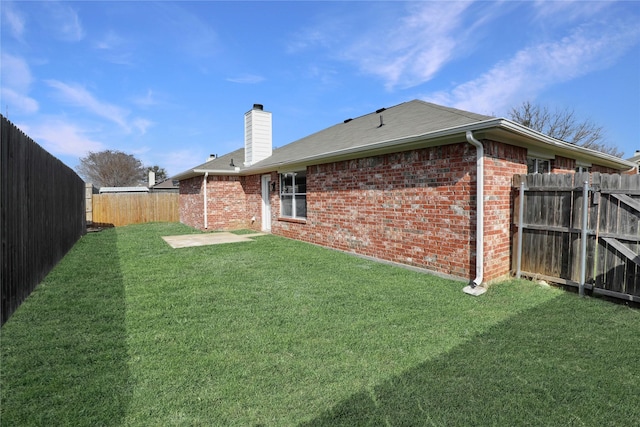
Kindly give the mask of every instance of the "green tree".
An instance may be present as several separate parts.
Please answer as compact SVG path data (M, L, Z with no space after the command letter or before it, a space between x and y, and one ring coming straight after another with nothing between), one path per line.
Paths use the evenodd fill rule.
M157 166L159 165L153 165L155 166L150 166L146 168L147 176L149 172L153 172L155 173L155 177L156 183L159 183L164 181L168 178L166 170L164 168Z
M526 100L521 106L511 108L508 114L510 119L532 129L558 139L587 148L620 157L624 154L616 145L611 143L606 140L603 127L596 124L590 120L582 120L577 117L574 110L568 109L550 111L548 107L534 104Z

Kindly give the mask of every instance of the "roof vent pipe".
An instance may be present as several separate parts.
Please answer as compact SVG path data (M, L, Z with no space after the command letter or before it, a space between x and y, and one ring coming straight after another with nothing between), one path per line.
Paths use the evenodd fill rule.
M483 281L484 253L484 159L484 150L481 142L475 139L471 131L466 131L466 137L467 141L476 147L477 158L476 163L476 223L476 278L472 281L462 291L468 294L475 296L479 296L486 292L486 288L481 286Z

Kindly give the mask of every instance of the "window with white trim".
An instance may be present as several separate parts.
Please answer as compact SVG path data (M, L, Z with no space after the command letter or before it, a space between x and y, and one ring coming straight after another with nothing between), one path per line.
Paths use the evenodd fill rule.
M306 219L306 171L284 173L280 175L280 186L281 216L287 218L302 219Z
M551 172L550 165L550 160L545 159L533 158L529 157L531 158L527 158L527 165L528 171L526 172L530 174L535 173L548 174Z

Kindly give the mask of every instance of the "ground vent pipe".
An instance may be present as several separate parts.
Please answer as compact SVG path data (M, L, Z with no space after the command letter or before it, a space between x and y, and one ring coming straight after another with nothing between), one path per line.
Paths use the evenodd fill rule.
M482 287L484 271L484 191L484 149L482 143L476 139L471 131L466 131L466 137L467 141L476 148L476 204L476 216L477 220L476 229L476 277L462 291L466 293L475 296L479 296L486 292L486 288Z

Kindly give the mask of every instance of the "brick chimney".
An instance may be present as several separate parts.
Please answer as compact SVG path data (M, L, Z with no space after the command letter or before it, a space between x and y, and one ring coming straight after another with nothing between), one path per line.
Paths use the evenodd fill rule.
M272 116L270 112L264 111L262 104L254 104L252 109L245 114L245 123L244 127L245 133L245 159L244 166L247 167L271 156L272 152Z

